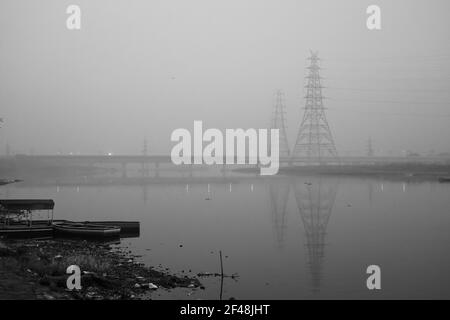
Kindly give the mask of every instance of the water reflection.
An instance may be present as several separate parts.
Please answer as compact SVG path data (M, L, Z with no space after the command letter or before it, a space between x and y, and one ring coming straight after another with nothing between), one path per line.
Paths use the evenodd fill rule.
M282 179L278 180L269 182L269 194L271 213L272 223L278 247L280 249L284 248L285 235L287 220L286 212L287 206L290 190L290 182L286 179Z
M148 185L146 184L142 184L142 198L144 205L147 204L148 198Z
M305 230L308 267L311 275L312 287L312 291L319 291L321 285L323 262L325 256L326 232L328 224L336 197L338 182L337 180L323 180L319 178L310 179L306 182L297 181L293 185L295 198L299 213Z
M224 256L225 272L239 274L239 282L225 280L224 297L273 299L336 298L372 298L372 293L365 290L365 271L368 263L381 263L390 270L390 289L385 289L376 297L397 298L411 297L437 298L450 296L450 286L441 286L450 283L447 271L450 263L445 253L450 242L449 189L449 185L426 181L418 182L386 179L324 176L270 177L239 176L226 178L170 179L149 181L129 178L126 182L112 179L97 180L84 184L77 180L71 184L67 182L40 185L30 181L4 186L1 191L3 198L53 198L57 204L57 218L79 221L97 221L120 220L141 221L141 236L122 242L123 248L141 256L142 262L150 266L163 265L175 273L190 269L194 272L218 272L217 252L222 249L229 258ZM216 278L204 279L206 288L190 298L217 298L220 286ZM417 290L409 291L410 279L421 279ZM205 199L208 188L212 196L209 202Z
M289 201L290 190L293 189L296 206L296 211L300 216L303 226L305 234L305 244L307 255L307 264L311 278L311 288L314 292L319 291L321 284L323 264L325 255L326 233L328 224L333 208L336 197L339 181L335 179L316 177L312 177L307 179L274 179L269 182L269 205L271 209L271 217L276 241L279 249L283 249L285 244L285 237L288 224L287 218L289 209L288 205Z
M373 191L374 193L373 187L373 183L370 181L367 182L368 190L368 196L369 206L372 207L373 201Z

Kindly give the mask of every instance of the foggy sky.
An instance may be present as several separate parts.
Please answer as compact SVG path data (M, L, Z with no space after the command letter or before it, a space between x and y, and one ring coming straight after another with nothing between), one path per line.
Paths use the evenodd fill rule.
M63 1L1 0L0 5L0 116L5 119L0 132L0 154L4 154L7 142L13 153L53 154L57 152L89 154L112 152L118 154L140 154L144 137L149 141L150 153L169 154L171 148L170 135L175 128L192 128L194 120L202 120L205 127L226 128L263 128L268 127L276 89L283 89L286 97L290 145L294 142L303 111L303 88L309 50L319 50L323 70L328 120L340 154L364 152L369 135L377 153L398 152L405 149L426 152L433 149L437 152L450 151L450 85L449 2L445 0L366 1L360 0L325 1L273 0L114 0L77 0ZM366 7L371 4L380 5L382 12L382 31L369 31L366 27ZM69 31L66 27L66 7L71 4L80 5L82 12L81 31Z

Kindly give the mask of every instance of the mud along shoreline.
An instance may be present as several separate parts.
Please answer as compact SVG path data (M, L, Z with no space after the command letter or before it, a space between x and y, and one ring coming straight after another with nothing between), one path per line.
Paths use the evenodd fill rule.
M140 299L144 296L151 296L160 289L170 289L180 287L196 289L204 289L199 280L195 277L173 275L167 272L159 271L151 267L147 267L135 260L135 257L112 244L73 240L53 239L51 240L0 240L0 299L129 299ZM81 270L81 290L68 291L66 284L67 278L66 270L69 265L78 265Z

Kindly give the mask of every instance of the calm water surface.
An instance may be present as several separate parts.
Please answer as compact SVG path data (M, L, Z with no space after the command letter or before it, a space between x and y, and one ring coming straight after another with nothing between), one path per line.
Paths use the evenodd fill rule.
M324 177L264 178L242 177L237 183L209 184L195 184L182 184L135 186L47 186L31 187L19 184L5 186L1 191L4 198L52 198L56 201L55 218L78 220L139 220L141 224L140 238L123 239L120 245L141 256L139 260L151 266L167 267L176 274L194 275L200 272L220 272L219 249L223 252L225 274L239 274L238 279L225 278L223 286L223 298L252 299L367 298L450 298L450 185L431 182L412 183L370 179ZM156 298L201 299L219 299L221 278L201 278L206 290L179 289L159 292ZM380 265L382 273L382 291L373 292L366 289L366 267L372 264Z

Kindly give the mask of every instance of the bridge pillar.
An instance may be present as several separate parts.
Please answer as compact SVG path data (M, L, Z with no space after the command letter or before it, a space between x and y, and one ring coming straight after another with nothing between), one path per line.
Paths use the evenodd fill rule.
M144 162L142 162L141 170L142 172L142 176L144 177L148 177L149 175L149 170L148 163Z

